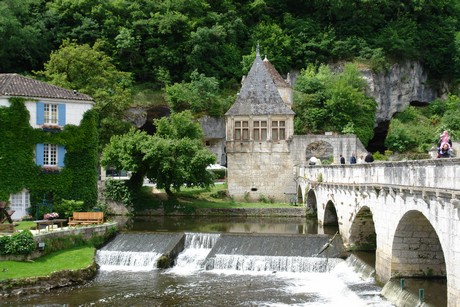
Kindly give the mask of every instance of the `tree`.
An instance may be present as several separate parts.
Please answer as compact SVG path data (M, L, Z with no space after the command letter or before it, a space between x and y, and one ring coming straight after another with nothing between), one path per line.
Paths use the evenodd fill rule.
M131 170L133 174L127 185L136 192L142 185L144 176L156 183L157 187L165 189L166 193L171 196L174 190L179 191L182 186L194 186L207 187L213 183L212 174L206 170L207 166L215 162L215 156L203 146L203 134L200 124L194 120L190 111L175 113L168 118L163 118L155 122L157 133L151 136L144 132L132 129L127 134L113 137L103 151L101 160L101 164L105 166L113 166L120 169Z
M177 83L167 86L165 90L166 94L166 100L174 112L181 112L186 110L190 110L195 114L207 114L213 116L222 116L228 109L230 105L226 99L223 99L220 95L219 83L217 79L213 77L207 77L203 74L199 74L195 69L191 76L191 82L187 83L185 82Z
M349 64L344 67L343 72L339 74L335 74L325 65L320 66L318 70L311 66L304 70L298 78L295 88L297 92L294 99L294 110L297 115L295 121L295 125L296 133L302 134L309 133L318 133L328 131L333 131L345 133L355 133L365 146L373 136L373 132L377 103L372 99L366 96L364 92L365 87L365 83L355 65Z
M110 57L100 50L103 45L99 42L92 47L87 44L82 45L66 40L59 49L51 54L50 59L45 65L45 70L36 72L37 75L45 78L47 82L64 88L73 89L89 95L94 98L96 103L95 108L98 112L99 116L99 125L100 143L103 145L107 143L111 135L123 133L128 130L129 125L121 120L124 110L131 104L132 98L132 78L130 73L122 72L117 70Z
M40 68L47 57L51 48L50 39L51 35L46 27L43 14L41 14L42 1L38 0L11 0L7 1L0 1L0 72L22 72Z

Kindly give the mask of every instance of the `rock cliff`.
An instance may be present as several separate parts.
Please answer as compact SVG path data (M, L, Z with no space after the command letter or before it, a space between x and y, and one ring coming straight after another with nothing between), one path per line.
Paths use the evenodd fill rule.
M419 62L405 62L403 63L395 64L386 72L377 74L368 69L362 71L363 76L368 84L368 94L375 99L378 104L376 115L376 123L388 121L392 118L395 113L402 111L410 105L426 105L440 96L437 89L431 86L428 80L428 75Z

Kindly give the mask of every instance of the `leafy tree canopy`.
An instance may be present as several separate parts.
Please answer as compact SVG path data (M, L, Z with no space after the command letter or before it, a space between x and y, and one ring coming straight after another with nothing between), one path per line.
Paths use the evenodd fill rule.
M377 104L374 100L366 96L364 92L365 86L365 82L362 78L355 65L349 64L344 67L342 74L334 74L329 67L323 65L316 69L312 66L302 71L297 80L295 88L294 104L293 108L297 115L295 119L295 130L297 134L314 133L322 133L326 131L332 131L344 133L352 133L356 134L365 147L373 136L373 132L376 108Z
M179 191L182 186L193 186L208 187L213 181L211 173L206 170L207 166L215 162L215 156L208 149L203 146L202 133L200 124L194 120L190 111L175 113L169 118L163 118L155 122L157 133L152 136L140 131L132 129L126 134L112 137L109 144L103 149L101 164L105 166L111 166L121 169L133 171L129 184L132 189L139 189L142 185L144 176L156 183L158 188L163 188L171 196L173 190Z
M199 74L195 69L191 76L191 82L187 83L185 82L177 83L167 86L165 90L166 94L165 98L174 112L181 112L186 110L190 110L195 114L208 114L212 116L222 116L228 109L230 105L228 99L224 98L220 91L218 79L211 77L207 77L203 74Z
M73 89L89 95L94 98L96 103L95 108L98 111L100 119L99 130L102 144L106 143L112 134L119 133L127 131L127 125L120 120L123 111L131 104L132 98L132 79L130 73L118 71L111 58L101 51L102 44L98 42L92 47L87 44L81 45L66 39L58 51L53 52L43 71L36 71L37 75L45 78L47 82L64 88Z

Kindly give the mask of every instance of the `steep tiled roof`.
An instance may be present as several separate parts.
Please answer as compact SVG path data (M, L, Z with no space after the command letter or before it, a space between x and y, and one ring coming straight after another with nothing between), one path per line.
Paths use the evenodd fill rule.
M269 69L273 68L276 71L272 65L266 65L262 60L257 49L256 57L250 70L242 85L240 92L235 102L226 114L227 116L238 115L294 115L295 113L285 104L276 87L274 78Z
M263 63L266 67L268 71L272 77L274 82L277 87L290 87L290 85L286 82L275 68L267 58L266 56L265 59L264 58Z
M65 100L70 100L93 101L93 98L85 94L84 94L52 85L30 78L15 74L0 74L0 96L14 96L19 97L42 98L60 99Z

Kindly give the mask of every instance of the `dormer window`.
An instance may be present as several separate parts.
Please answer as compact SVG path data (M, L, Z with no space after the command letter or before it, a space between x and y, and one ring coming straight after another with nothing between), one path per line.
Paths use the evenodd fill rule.
M254 141L266 141L267 139L267 121L254 121L253 124L253 135Z
M272 141L286 140L285 139L285 121L272 121Z
M249 140L249 122L247 121L235 121L235 128L234 133L235 131L234 139L237 140L242 140L246 141Z

